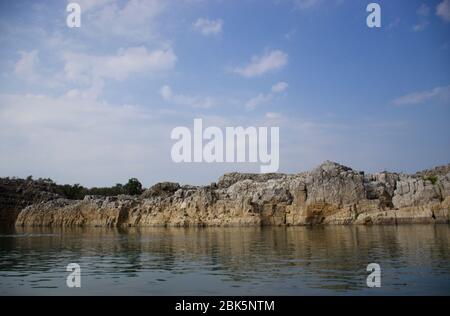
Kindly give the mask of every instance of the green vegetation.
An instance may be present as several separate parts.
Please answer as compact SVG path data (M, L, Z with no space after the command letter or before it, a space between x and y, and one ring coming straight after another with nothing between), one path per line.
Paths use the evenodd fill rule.
M98 187L88 188L84 187L79 184L69 185L70 184L60 185L56 184L53 180L40 178L35 180L32 176L28 176L25 180L14 178L11 179L7 178L3 178L3 180L8 182L14 181L18 183L16 184L25 190L27 188L32 191L34 187L38 191L45 191L55 193L69 199L82 199L87 195L110 196L115 196L123 194L128 195L140 195L144 190L139 180L135 178L129 179L125 185L119 183L111 187Z
M123 189L126 194L131 195L140 195L143 191L142 185L139 181L139 180L135 178L130 178L132 179L129 179L128 183L123 186Z
M423 180L426 181L430 181L433 185L437 183L438 179L439 178L435 175L426 175L428 176L423 176Z

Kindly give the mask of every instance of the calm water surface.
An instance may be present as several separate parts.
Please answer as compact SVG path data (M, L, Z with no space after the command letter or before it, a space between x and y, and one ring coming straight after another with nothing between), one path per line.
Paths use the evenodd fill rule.
M450 295L450 225L413 225L412 226L334 227L212 228L194 229L172 228L144 228L116 229L94 228L61 229L41 228L3 228L0 233L0 295L353 295ZM380 264L382 271L381 288L371 289L366 286L367 266L371 262ZM81 288L67 288L66 283L68 263L78 263L81 267Z

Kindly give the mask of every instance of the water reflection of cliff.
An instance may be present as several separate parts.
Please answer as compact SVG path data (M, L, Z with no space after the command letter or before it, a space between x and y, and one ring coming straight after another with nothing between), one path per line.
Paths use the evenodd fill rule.
M363 281L367 275L365 268L369 262L383 262L385 267L399 269L406 266L431 266L439 273L449 268L432 262L450 262L450 230L448 225L416 225L412 226L377 226L373 227L359 226L301 227L207 228L199 229L167 228L139 228L121 229L87 228L56 229L46 228L17 228L13 231L3 232L0 241L1 264L0 271L15 271L20 272L45 271L61 266L63 262L79 262L89 267L90 273L135 276L141 272L149 270L162 270L180 274L197 271L222 277L224 281L249 281L279 278L302 277L306 281L312 278L324 280L318 286L331 288L350 289L364 285Z

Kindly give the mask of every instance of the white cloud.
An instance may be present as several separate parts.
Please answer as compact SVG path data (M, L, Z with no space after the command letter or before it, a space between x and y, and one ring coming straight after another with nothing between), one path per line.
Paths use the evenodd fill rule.
M250 99L245 103L245 107L250 110L252 110L259 106L260 105L270 101L273 97L273 95L271 94L263 94L261 93L256 96Z
M79 89L71 89L64 95L70 98L78 98L96 100L102 94L104 86L105 85L103 80L98 78L95 78L91 83L88 88L83 90Z
M76 3L80 5L82 12L86 12L92 9L93 9L104 6L104 5L113 3L115 1L113 0L76 0ZM74 0L67 0L68 3L74 2Z
M301 10L308 9L318 6L322 1L323 0L294 0L294 4L296 8L301 9Z
M121 80L127 79L129 75L137 73L144 73L149 74L171 70L175 65L177 58L171 48L149 51L144 47L133 47L125 49L121 49L114 55L108 55L100 56L66 52L64 55L65 65L64 69L67 80L79 81L90 84L97 78Z
M424 3L423 2L419 8L418 7L417 14L419 19L418 23L413 26L413 30L417 32L422 31L429 25L428 17L430 14L430 7Z
M269 112L265 114L265 117L268 119L281 119L285 117L280 113L276 112L275 112Z
M419 32L425 30L429 24L429 22L424 20L423 21L419 21L418 23L413 26L413 30L416 32Z
M288 88L288 84L285 82L278 82L278 83L273 86L272 85L271 91L275 93L279 93L284 91Z
M245 107L250 110L253 110L259 106L265 103L269 102L273 99L274 99L275 95L284 91L288 88L288 84L285 82L278 82L278 83L272 86L271 89L271 93L269 93L265 94L261 93L254 97L250 99L245 103Z
M14 74L22 79L28 81L33 82L37 81L40 77L37 70L37 67L39 63L38 50L33 50L29 52L19 52L21 56L19 60L16 63L14 69Z
M278 70L284 67L288 62L288 55L280 50L275 50L265 54L261 56L253 56L249 64L245 66L241 67L236 67L233 71L241 76L249 78L259 76L264 74L268 72Z
M297 30L295 29L291 29L291 30L284 34L284 38L287 40L291 40L295 35L297 32Z
M450 85L445 87L437 87L433 89L425 91L415 92L408 94L393 100L393 104L398 106L407 105L422 104L429 101L435 100L446 103L450 103Z
M113 36L126 38L128 39L141 41L150 38L155 35L156 29L155 23L157 18L162 14L167 5L167 1L157 0L131 0L123 2L116 0L82 0L80 5L85 16L83 16L83 26L80 31L86 30L87 35L104 39L105 36ZM84 12L82 8L86 8Z
M417 14L420 16L429 16L430 12L430 9L428 5L424 3L423 2L417 11Z
M200 32L204 35L216 35L222 32L223 22L221 19L213 20L211 20L203 18L199 18L193 25L194 29L195 29Z
M450 22L450 0L444 0L440 3L439 3L436 9L436 15L437 15L447 22Z
M397 17L397 18L394 19L388 24L387 29L390 30L395 28L399 26L401 22L401 19Z
M289 120L289 118L284 116L282 113L276 112L267 112L266 114L265 112L264 119L265 119L263 125L266 126L275 126L273 125L281 126L288 122Z
M339 6L343 4L346 0L291 0L295 9L303 11L311 10L319 7L323 5L330 5Z
M216 101L211 97L207 97L191 96L179 94L174 94L171 87L167 85L165 85L160 89L160 93L163 99L167 102L183 106L188 106L196 108L203 108L205 109L210 108L215 105Z
M24 51L19 51L20 57L15 63L14 66L13 74L18 78L36 87L45 88L54 88L63 86L62 79L60 76L54 73L42 64L39 56L40 54L38 50L33 50L28 52Z
M160 93L164 100L169 100L173 97L173 93L171 87L167 85L165 85L160 89Z

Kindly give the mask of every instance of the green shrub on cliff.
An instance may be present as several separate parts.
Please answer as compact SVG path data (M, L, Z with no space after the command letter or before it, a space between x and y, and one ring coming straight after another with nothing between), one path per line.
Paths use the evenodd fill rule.
M72 185L65 184L67 185L58 186L60 190L59 189L59 193L69 199L83 199L87 192L89 190L78 184Z
M435 175L426 175L428 176L424 176L423 179L425 181L430 181L434 186L437 183L438 179L439 178Z
M78 184L72 185L67 185L61 186L62 191L61 194L66 197L70 199L83 199L87 195L110 196L115 196L123 194L132 195L140 195L143 191L142 185L139 180L135 178L131 178L125 185L119 183L112 187L100 187L86 188Z
M126 194L131 195L138 195L142 193L143 191L142 185L139 181L139 180L135 178L131 178L128 182L123 188L124 188Z

